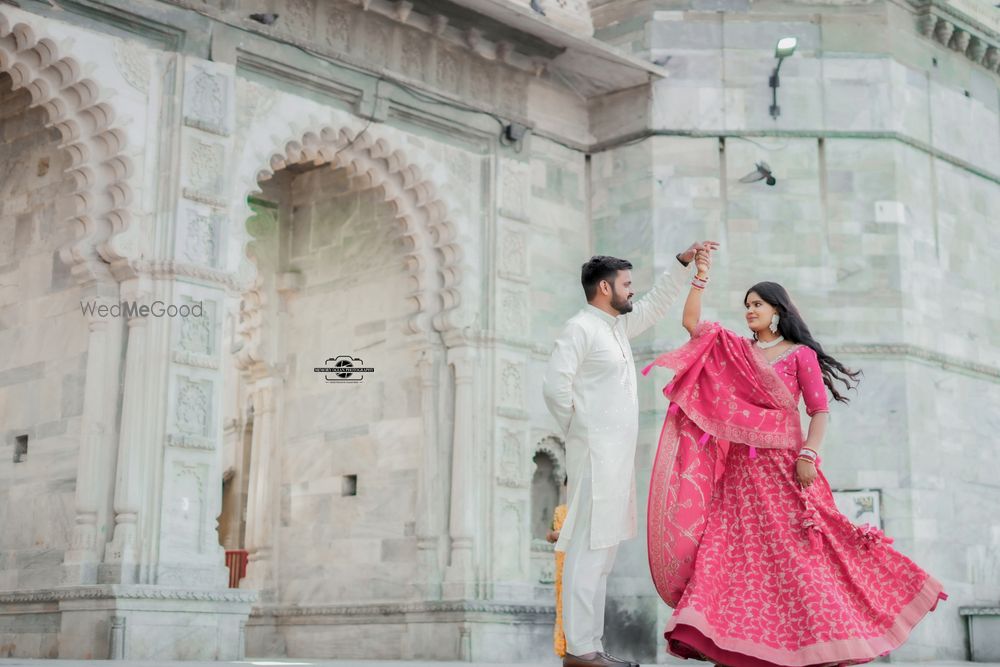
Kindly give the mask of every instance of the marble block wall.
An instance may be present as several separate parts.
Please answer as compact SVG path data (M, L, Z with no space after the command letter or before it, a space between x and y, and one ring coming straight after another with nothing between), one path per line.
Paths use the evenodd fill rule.
M73 527L76 466L86 367L88 326L80 307L83 294L56 251L73 236L73 230L57 212L57 196L69 187L65 174L70 155L59 149L59 132L45 128L45 110L28 108L31 98L27 89L12 91L10 75L0 72L0 347L4 352L0 366L0 524L0 590L40 586L59 580L59 569ZM14 462L17 437L28 436L28 453L22 462Z

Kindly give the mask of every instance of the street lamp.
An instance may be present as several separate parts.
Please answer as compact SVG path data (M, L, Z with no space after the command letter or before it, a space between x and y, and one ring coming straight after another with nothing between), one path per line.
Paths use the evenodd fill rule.
M780 114L780 108L777 104L777 89L779 85L779 71L782 63L785 58L793 54L797 45L797 39L794 37L785 37L778 40L775 50L775 57L779 60L769 79L769 84L772 90L772 104L770 107L770 115L776 119Z

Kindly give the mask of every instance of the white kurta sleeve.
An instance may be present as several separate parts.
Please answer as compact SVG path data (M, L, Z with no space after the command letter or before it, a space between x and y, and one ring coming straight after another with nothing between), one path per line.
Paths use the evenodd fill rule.
M660 274L656 280L652 289L634 304L632 312L621 316L624 321L624 330L628 338L634 338L648 329L665 316L670 307L676 300L689 280L690 270L674 259L671 267Z
M587 349L587 336L583 326L577 322L570 321L565 327L555 342L555 346L547 365L543 381L543 397L550 412L556 420L565 437L568 431L574 408L573 401L573 382Z

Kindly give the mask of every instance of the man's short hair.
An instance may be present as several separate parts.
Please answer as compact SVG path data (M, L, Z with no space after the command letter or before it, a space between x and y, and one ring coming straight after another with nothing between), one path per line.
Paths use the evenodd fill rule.
M619 270L630 270L634 267L629 261L609 256L594 256L582 265L581 276L581 281L587 300L592 300L596 294L598 285L603 280L608 280L612 285Z

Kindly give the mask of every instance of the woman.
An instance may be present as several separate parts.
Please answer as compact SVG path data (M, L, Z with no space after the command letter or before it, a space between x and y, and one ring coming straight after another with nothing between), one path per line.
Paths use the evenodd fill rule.
M891 540L872 526L857 527L837 510L828 481L819 469L819 455L828 418L827 389L837 401L848 402L834 382L852 389L859 376L823 351L782 286L764 281L747 291L744 302L747 324L754 338L744 338L713 323L699 323L702 293L709 283L707 256L697 257L698 272L684 308L683 323L691 335L689 343L651 363L675 369L675 377L663 390L671 402L661 435L650 487L647 533L651 573L660 596L675 610L664 632L671 654L705 660L729 667L844 665L868 662L901 646L912 628L946 596L939 582L889 545ZM804 440L797 407L801 395L811 420Z

